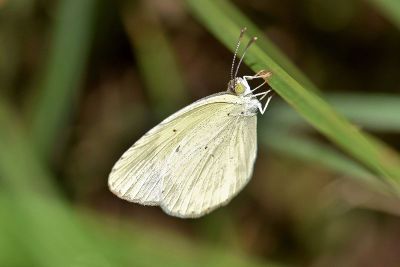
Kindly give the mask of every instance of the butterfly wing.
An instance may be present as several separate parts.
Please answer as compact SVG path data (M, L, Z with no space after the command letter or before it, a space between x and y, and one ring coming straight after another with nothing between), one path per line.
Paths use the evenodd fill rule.
M250 117L236 116L243 107L238 97L225 93L220 93L200 100L173 114L151 130L126 151L112 169L109 178L109 189L118 196L129 201L147 205L159 205L168 213L182 217L192 217L199 216L226 202L243 187L250 177L256 153L256 116ZM188 198L191 193L192 197Z
M206 124L195 133L196 139L189 134L180 143L182 148L169 158L163 174L162 199L161 206L164 211L172 215L185 218L189 217L193 218L202 216L229 202L250 180L256 155L256 116L249 117L239 116L227 121L222 119L216 118Z

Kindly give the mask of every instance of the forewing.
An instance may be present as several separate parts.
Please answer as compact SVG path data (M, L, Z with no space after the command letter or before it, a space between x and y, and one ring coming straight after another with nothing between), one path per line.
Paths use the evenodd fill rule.
M182 140L188 140L186 136L190 136L195 139L196 133L210 121L212 121L216 118L222 119L218 112L228 113L236 106L238 101L237 97L224 93L220 93L200 100L188 106L172 115L166 119L147 133L130 148L126 151L113 167L108 180L110 190L118 196L129 201L147 205L159 205L162 200L162 189L163 183L162 174L165 167L170 156L177 157L176 151L183 149ZM185 145L193 145L185 143ZM175 159L179 162L179 158Z
M161 207L168 213L175 216L186 218L192 218L199 217L229 202L247 183L251 177L257 149L256 132L256 116L230 116L226 113L221 112L215 117L207 122L194 133L189 134L180 142L181 148L174 152L177 156L170 157L163 171L163 179ZM232 113L239 114L241 106L236 106Z

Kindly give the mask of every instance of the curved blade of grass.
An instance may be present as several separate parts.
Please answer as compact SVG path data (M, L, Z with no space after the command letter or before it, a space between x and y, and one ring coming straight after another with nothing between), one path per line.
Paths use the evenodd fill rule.
M308 138L297 135L290 134L294 128L301 130L306 130L310 129L309 125L292 109L280 101L274 101L274 107L269 112L268 118L262 118L261 124L266 125L260 130L268 134L261 137L265 145L283 154L295 157L300 160L305 160L309 162L315 162L335 171L347 175L348 177L361 178L365 179L367 183L378 189L372 181L374 176L357 162L334 150L330 147ZM400 132L400 121L398 117L400 113L400 98L394 95L370 94L366 95L362 94L341 94L328 94L324 96L339 112L349 118L361 127L369 130L391 132Z
M269 112L269 117L263 117L260 121L261 127L260 131L268 134L260 136L261 141L269 148L286 155L297 158L299 160L320 164L335 172L343 174L350 178L355 178L362 182L366 182L370 187L383 193L388 193L380 182L366 169L357 162L329 146L305 136L297 134L293 134L293 129L300 130L308 130L312 129L296 112L284 103L280 101L274 101L274 107ZM351 94L329 94L324 96L340 113L345 115L363 128L376 131L395 132L400 131L400 120L397 118L400 113L400 98L392 95L373 95Z
M396 0L368 0L368 1L379 9L380 9L383 14L390 20L400 29L400 1Z
M32 145L26 137L19 120L6 104L0 101L0 148L0 180L3 192L2 196L7 203L0 203L6 206L2 207L4 214L0 214L4 225L9 225L9 230L0 234L3 238L10 237L20 250L24 250L28 255L29 259L35 262L34 266L70 266L83 251L96 254L96 249L88 241L80 230L75 219L71 215L63 202L59 200L57 192L50 174L36 155Z
M156 10L150 10L147 2L140 2L138 3L128 3L124 4L122 14L124 25L136 56L138 60L140 71L144 78L155 113L158 117L162 117L175 111L177 107L182 106L186 101L187 96L184 87L183 79L180 74L173 50L166 36Z
M44 195L57 195L57 187L54 185L52 180L44 179L23 179L27 171L31 177L46 177L48 174L41 163L37 162L32 162L32 158L37 158L35 153L34 153L28 149L31 145L25 135L23 135L24 129L19 120L4 101L0 100L0 156L0 181L3 188L14 189L17 191L22 193L34 190Z
M352 94L328 94L324 95L325 99L339 112L361 127L366 129L375 131L396 132L400 132L400 121L399 117L400 111L400 97L395 95L373 94ZM274 108L270 111L270 116L264 120L284 128L292 127L299 127L306 126L304 120L302 120L298 114L292 110L286 105L278 103L279 105L275 104Z
M388 193L385 185L366 169L327 145L314 141L310 138L299 136L298 135L294 136L285 131L269 128L261 129L269 133L260 137L260 142L280 153L291 156L303 161L317 163L336 172L346 175L346 177L353 178L368 185L373 189L385 194Z
M89 52L94 14L96 10L97 1L93 0L63 0L58 3L59 5L55 17L55 23L50 44L49 53L40 84L36 89L32 105L29 109L27 116L29 121L32 121L30 126L32 138L40 155L46 157L55 143L55 141L62 128L61 126L68 120L68 116L77 97L80 87L79 87Z
M269 80L270 86L283 98L304 118L314 127L333 142L373 171L385 178L385 181L396 187L395 190L398 192L400 183L400 159L396 152L379 141L364 133L350 123L344 118L336 113L331 106L327 104L324 100L306 88L291 76L276 62L272 58L269 51L264 51L257 43L250 48L244 62L256 72L263 70L268 70L272 71L273 75ZM230 11L235 9L233 5L225 1L198 0L186 0L191 11L197 16L204 26L208 28L216 37L228 47L233 50L234 45L241 27L237 23L244 15L237 11ZM259 35L260 39L265 38Z

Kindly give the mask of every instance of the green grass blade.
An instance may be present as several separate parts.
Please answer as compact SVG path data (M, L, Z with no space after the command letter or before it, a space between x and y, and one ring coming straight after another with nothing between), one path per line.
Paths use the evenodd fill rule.
M29 173L33 177L46 177L48 174L41 164L38 162L32 162L32 159L36 159L36 154L28 149L31 145L25 135L22 135L25 129L19 122L19 118L12 112L10 107L7 104L0 100L0 156L0 181L3 189L7 188L10 190L15 190L22 193L34 190L42 194L51 195L56 195L57 191L55 186L50 179L24 179L26 173Z
M0 235L5 238L8 234L16 245L16 250L25 250L31 260L39 266L70 266L82 251L89 251L96 254L96 250L86 239L80 230L75 220L69 213L65 204L60 201L51 176L47 171L37 156L31 144L26 137L18 119L7 105L0 101L0 147L4 148L0 150L0 181L2 190L3 204L1 216L10 229Z
M40 83L36 90L32 105L27 116L31 122L32 139L40 155L46 156L49 152L68 117L78 94L82 76L88 56L95 10L96 10L97 1L93 0L64 0L58 2L58 9L54 17L55 21L52 37L50 44L49 53L41 79Z
M293 128L299 131L311 129L299 115L292 109L279 100L269 112L269 117L262 117L261 124L262 127L261 132L267 133L260 138L262 143L278 152L298 159L304 161L315 163L326 167L336 172L341 173L350 178L355 178L367 183L372 187L377 189L382 188L380 191L386 193L381 183L377 184L377 181L371 173L357 162L328 146L299 134L294 135ZM363 129L388 132L396 132L400 131L400 121L397 116L400 114L400 98L393 95L372 94L367 95L361 94L329 94L324 96L339 112L349 118Z
M159 17L156 10L149 10L151 7L147 5L144 1L142 5L129 3L125 5L122 13L124 24L135 54L138 60L140 72L144 79L153 108L154 112L158 117L162 117L175 111L177 107L183 106L187 101L187 95L177 62L176 63L174 52L168 40Z
M399 118L400 110L400 97L395 95L377 94L328 94L323 96L339 113L344 115L361 128L374 131L395 132L400 132L400 122ZM300 117L300 116L286 105L279 105L275 104L273 109L270 112L270 116L264 120L282 127L301 127L306 126L305 122Z
M368 0L369 2L375 6L390 20L400 29L400 1L396 0Z
M347 176L345 177L353 178L370 186L374 189L384 193L388 193L385 187L385 185L366 169L327 145L322 144L309 138L291 135L287 132L269 128L263 131L269 134L265 134L260 138L261 143L280 153L291 156L303 161L317 163L320 165L339 173Z
M364 133L350 123L343 117L337 114L331 106L326 103L323 99L313 93L288 74L270 55L270 51L264 51L257 43L249 49L244 62L256 72L263 70L270 70L273 74L269 81L270 86L305 119L314 127L333 142L373 171L385 178L387 182L395 186L399 191L400 175L400 160L398 154L393 150L374 138ZM186 0L190 9L198 18L216 37L228 47L233 50L238 34L242 25L238 25L237 21L240 21L244 15L239 12L235 12L235 17L229 16L234 7L229 3L225 1L218 1L204 0L200 1L192 0Z

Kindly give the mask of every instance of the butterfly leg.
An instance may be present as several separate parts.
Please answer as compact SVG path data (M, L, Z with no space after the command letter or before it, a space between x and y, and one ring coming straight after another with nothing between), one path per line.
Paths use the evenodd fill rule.
M265 80L264 82L263 82L255 88L250 91L253 92L255 91L267 83Z
M267 83L266 79L272 75L272 73L271 72L267 72L263 70L259 72L256 75L252 76L243 76L243 80L244 79L247 81L255 79L259 79L261 78L265 80L259 85L255 88L250 91L253 92L255 91Z
M254 75L252 76L244 76L242 77L246 80L251 80L260 78L265 79L269 78L272 74L272 72L264 71L266 70L262 70L260 71Z
M258 108L261 114L264 114L270 102L270 99L271 101L273 95L269 96L263 108L262 105L259 101L258 105ZM271 90L267 90L267 91L255 94L254 96L257 97L257 96L261 96L260 99L261 100L267 96Z

